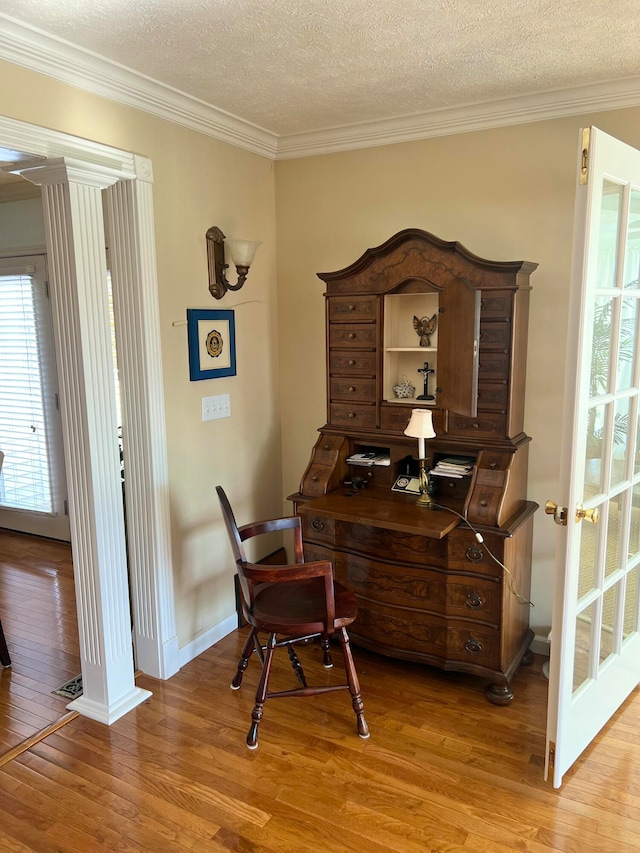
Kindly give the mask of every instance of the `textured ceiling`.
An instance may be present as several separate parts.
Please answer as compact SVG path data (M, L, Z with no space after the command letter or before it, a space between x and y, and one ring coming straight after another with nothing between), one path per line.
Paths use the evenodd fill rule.
M2 13L118 63L270 131L283 135L365 122L628 77L640 74L640 13L637 0L357 0L99 0L2 0Z

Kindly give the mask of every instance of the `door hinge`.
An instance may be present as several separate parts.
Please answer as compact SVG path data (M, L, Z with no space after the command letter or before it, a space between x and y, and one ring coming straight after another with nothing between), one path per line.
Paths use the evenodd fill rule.
M54 400L55 407L58 412L60 408L59 395L56 391L54 394Z
M583 128L582 131L581 159L579 185L586 185L588 181L589 142L590 138L590 128Z
M548 747L548 777L551 781L553 779L553 775L555 763L555 756L556 746L554 742L549 742Z
M48 300L50 297L49 284L48 280L44 280L45 295Z
M63 505L64 507L64 515L67 516L69 515L68 499L64 499Z

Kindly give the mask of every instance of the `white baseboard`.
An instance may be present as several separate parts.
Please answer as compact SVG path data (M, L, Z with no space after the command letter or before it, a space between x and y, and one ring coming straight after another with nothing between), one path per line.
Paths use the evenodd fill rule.
M548 634L542 635L536 634L530 646L531 651L536 654L540 654L548 657L550 654L550 645L548 639Z
M197 637L190 643L184 646L179 649L179 663L181 667L187 664L192 660L229 634L238 628L238 617L235 612L221 622Z

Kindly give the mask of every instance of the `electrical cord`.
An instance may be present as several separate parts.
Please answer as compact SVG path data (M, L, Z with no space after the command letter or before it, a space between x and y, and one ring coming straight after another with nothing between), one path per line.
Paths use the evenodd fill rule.
M464 515L449 507L435 503L434 505L437 509L447 511L459 517L469 528L473 533L476 540L479 544L483 544L487 553L494 562L506 572L508 585L511 592L519 603L523 605L528 605L533 608L536 605L518 592L516 588L512 572L493 554L486 544L483 537L468 520Z

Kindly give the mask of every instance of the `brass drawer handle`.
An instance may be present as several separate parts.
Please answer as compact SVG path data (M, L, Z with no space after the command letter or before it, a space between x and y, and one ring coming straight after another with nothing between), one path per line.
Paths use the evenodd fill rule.
M348 390L350 391L348 392L354 393L356 390L357 389L353 386L349 386Z
M313 477L312 475L311 481L315 483L316 482L317 482L319 478L318 475L314 475Z
M353 304L349 304L348 309L350 311L354 311L356 308L357 307Z
M484 603L484 599L479 595L475 591L467 595L465 600L465 604L468 608L475 609L480 608Z
M350 419L354 419L356 416L356 414L352 412L349 412L348 414L348 418Z
M331 450L331 445L328 443L327 442L324 446L324 450L327 451Z
M478 422L474 422L472 425L472 428L475 430L479 429L480 426Z
M479 654L482 650L482 644L477 640L471 637L467 641L464 646L465 650L471 654Z
M356 364L355 360L351 359L348 361L348 365L350 366L354 366Z
M356 338L356 334L352 332L353 333L349 333L348 336L349 339L354 339Z
M483 551L475 545L471 545L466 551L466 558L472 562L478 562L482 560L484 555Z
M323 530L325 525L324 524L320 519L314 518L311 523L311 526L316 530Z

